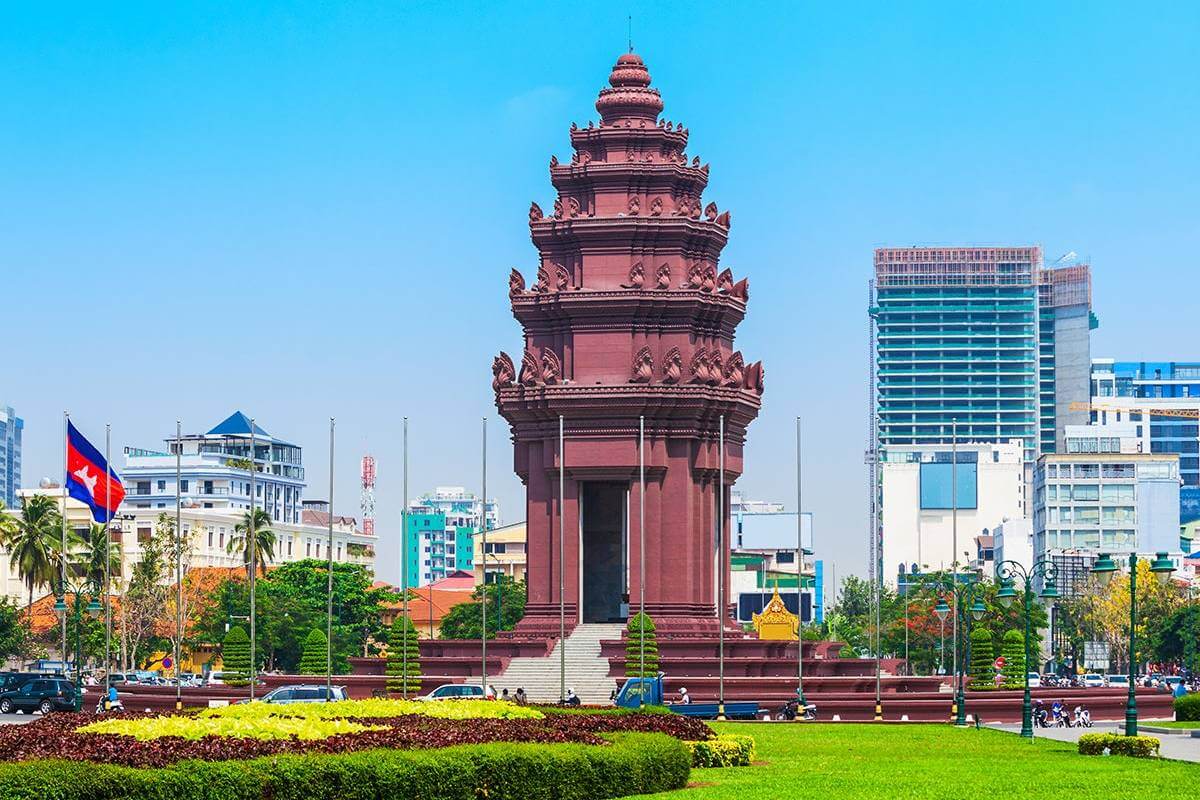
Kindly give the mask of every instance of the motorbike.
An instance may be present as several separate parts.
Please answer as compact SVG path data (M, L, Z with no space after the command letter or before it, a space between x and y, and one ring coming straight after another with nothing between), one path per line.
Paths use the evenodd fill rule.
M776 716L776 720L794 720L800 715L801 711L798 700L789 700L779 711ZM816 706L813 704L806 704L803 708L803 719L807 721L811 721L816 719Z
M101 696L98 700L94 713L100 715L108 713L123 713L125 710L122 703L119 699L111 704L107 703L105 697Z

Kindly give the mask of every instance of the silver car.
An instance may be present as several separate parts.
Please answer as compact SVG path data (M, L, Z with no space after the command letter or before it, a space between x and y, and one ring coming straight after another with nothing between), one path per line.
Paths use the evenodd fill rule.
M326 702L327 698L333 701L348 700L348 695L344 686L332 686L328 693L325 685L308 684L304 685L291 685L279 687L267 693L261 698L262 702L280 704Z

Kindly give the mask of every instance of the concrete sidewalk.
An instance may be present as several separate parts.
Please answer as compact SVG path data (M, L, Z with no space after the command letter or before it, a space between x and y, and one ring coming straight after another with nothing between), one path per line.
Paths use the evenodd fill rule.
M1181 730L1179 734L1142 731L1142 735L1152 736L1159 739L1161 743L1160 753L1165 758L1194 762L1200 762L1200 738L1191 738L1189 730ZM1034 737L1074 743L1085 733L1124 733L1124 723L1104 722L1096 722L1093 728L1034 728ZM1021 726L1017 724L995 724L986 726L1019 735Z

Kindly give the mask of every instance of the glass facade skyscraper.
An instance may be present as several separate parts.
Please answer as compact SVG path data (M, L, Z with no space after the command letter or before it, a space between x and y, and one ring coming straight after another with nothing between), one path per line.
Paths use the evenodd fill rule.
M17 416L11 407L0 406L0 499L7 508L15 508L18 502L16 493L21 484L21 463L23 420Z
M1187 523L1200 518L1200 362L1140 362L1097 359L1092 362L1091 379L1092 421L1096 423L1132 423L1143 452L1179 455L1180 499L1181 522Z

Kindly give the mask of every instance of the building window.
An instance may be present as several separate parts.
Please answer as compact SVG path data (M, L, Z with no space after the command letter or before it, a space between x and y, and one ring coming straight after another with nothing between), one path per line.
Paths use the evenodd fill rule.
M223 527L219 529L219 547L223 549L225 546L225 530Z
M207 545L210 550L213 546L214 534L210 528L207 532Z
M305 554L307 558L311 557L311 539L306 539L306 549Z
M157 480L157 491L161 492L165 491L166 487L166 480Z
M289 558L292 556L293 548L293 537L287 537L287 555Z
M184 493L189 491L189 479L182 479L180 482L180 491Z

